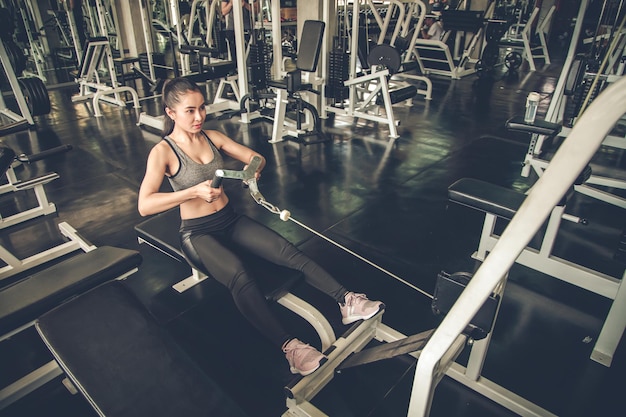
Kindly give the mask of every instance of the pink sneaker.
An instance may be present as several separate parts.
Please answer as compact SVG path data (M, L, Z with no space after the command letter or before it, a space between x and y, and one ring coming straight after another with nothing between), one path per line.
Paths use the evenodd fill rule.
M297 339L292 339L283 347L283 351L290 366L290 371L294 374L299 373L304 376L311 374L320 367L321 363L320 362L326 357L312 346L304 343Z
M368 300L365 294L359 294L352 292L348 292L345 296L345 301L342 305L340 302L340 309L343 317L342 321L344 325L350 324L359 320L366 320L372 317L385 307L384 303L377 301L372 301Z

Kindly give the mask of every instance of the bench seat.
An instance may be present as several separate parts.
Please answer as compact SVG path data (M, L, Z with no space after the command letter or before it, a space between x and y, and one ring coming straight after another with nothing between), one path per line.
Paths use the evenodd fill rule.
M106 283L50 311L39 318L35 326L41 337L71 381L100 415L110 417L169 417L173 416L200 417L208 416L243 417L244 413L191 359L164 328L160 327L146 309L120 281Z
M84 292L102 283L126 274L140 265L142 259L140 254L136 251L106 246L102 246L91 251L74 256L41 271L26 277L0 290L0 335L3 335L34 320L39 316L68 299Z
M495 214L496 216L510 220L514 216L526 197L525 194L511 189L476 179L468 178L462 178L448 187L448 196L450 200L482 211Z

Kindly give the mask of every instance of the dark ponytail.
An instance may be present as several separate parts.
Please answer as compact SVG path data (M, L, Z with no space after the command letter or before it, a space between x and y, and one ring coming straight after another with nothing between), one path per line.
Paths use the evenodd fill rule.
M164 117L162 136L166 136L172 133L174 126L174 121L169 117L165 111L166 107L172 109L180 102L181 96L191 91L195 92L199 92L204 95L204 94L197 84L188 78L179 77L177 78L169 79L163 84L162 97Z

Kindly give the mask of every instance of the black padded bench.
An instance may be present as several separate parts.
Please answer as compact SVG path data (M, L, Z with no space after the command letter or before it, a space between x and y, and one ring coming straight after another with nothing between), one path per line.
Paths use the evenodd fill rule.
M33 325L34 321L41 315L64 302L108 281L124 277L136 271L142 259L137 251L104 246L67 259L48 268L26 277L0 290L0 341L7 339ZM62 373L57 365L52 361L0 391L0 409L29 393Z
M102 285L54 309L40 317L36 323L37 331L73 384L85 397L99 415L110 417L170 417L174 416L197 417L219 416L224 417L245 417L244 413L192 360L175 342L165 329L159 326L147 310L121 282L113 281Z
M316 330L321 340L324 349L331 345L336 339L333 329L325 317L315 308L305 301L290 293L290 289L297 283L303 280L303 275L298 271L277 265L251 254L245 254L243 258L258 279L259 286L268 300L277 302L300 316L310 323ZM135 226L139 242L147 244L159 251L179 261L189 265L180 248L178 231L180 222L180 216L178 207L152 217ZM211 279L207 271L199 271L191 266L193 275L174 285L177 291L182 292L201 282L206 279Z
M492 213L499 217L507 219L511 219L519 208L527 195L517 191L480 180L469 178L462 178L448 187L448 196L450 200L463 205L483 211L487 213Z

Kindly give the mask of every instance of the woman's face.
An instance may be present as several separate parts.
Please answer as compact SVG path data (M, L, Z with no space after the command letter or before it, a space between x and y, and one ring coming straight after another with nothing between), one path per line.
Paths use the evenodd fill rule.
M194 91L188 91L180 97L179 102L172 108L166 108L166 113L174 122L175 129L181 129L190 133L196 133L201 130L206 117L206 112L204 96L200 92Z

